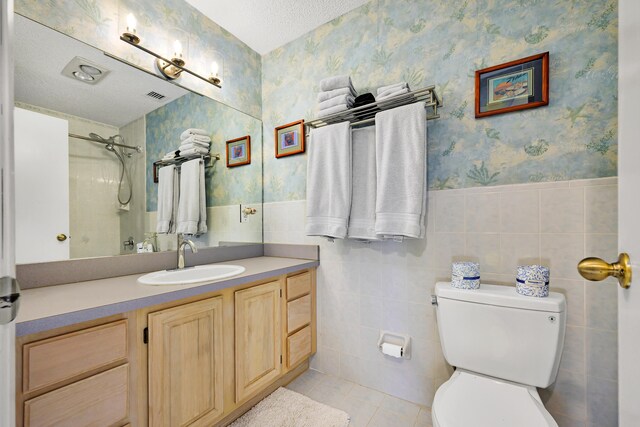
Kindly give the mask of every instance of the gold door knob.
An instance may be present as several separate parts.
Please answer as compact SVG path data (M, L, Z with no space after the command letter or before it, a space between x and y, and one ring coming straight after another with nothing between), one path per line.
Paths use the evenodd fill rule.
M629 255L625 253L620 253L617 262L609 263L599 258L593 257L586 258L579 262L578 266L578 270L582 277L591 281L601 281L611 276L617 278L620 286L623 288L629 288L632 280L632 270Z
M56 236L56 239L61 242L65 241L67 238L67 236L66 235L61 233Z

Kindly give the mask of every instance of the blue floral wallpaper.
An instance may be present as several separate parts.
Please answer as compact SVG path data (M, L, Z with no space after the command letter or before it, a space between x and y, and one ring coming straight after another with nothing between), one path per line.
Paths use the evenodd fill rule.
M20 14L151 71L154 67L153 57L121 41L119 37L126 27L126 16L131 12L137 19L137 29L144 45L166 56L175 39L180 39L185 51L187 66L207 76L211 68L212 59L223 58L223 81L220 89L186 74L180 79L180 84L246 112L256 117L261 117L261 56L231 34L202 14L183 0L15 0L15 11Z
M314 118L319 81L326 76L349 73L358 92L374 92L380 86L407 80L413 89L435 84L444 101L441 118L428 123L428 176L430 189L441 189L615 176L617 170L617 0L455 0L444 2L437 0L373 0L263 57L262 75L265 164L265 202L305 198L306 155L274 159L273 127L302 118ZM550 106L476 120L474 116L474 70L546 51L550 51Z
M153 182L153 162L159 160L166 153L177 149L180 144L180 134L187 128L201 128L209 131L212 142L210 153L221 153L221 160L214 163L214 167L206 168L207 207L245 203L260 203L262 199L262 123L257 119L211 99L192 94L188 94L146 115L146 211L157 211L157 184ZM226 168L226 141L246 135L251 135L251 164L230 168Z

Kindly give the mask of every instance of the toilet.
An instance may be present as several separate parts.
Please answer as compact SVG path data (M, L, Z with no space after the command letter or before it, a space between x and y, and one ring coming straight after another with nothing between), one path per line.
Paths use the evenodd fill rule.
M448 363L456 368L450 379L440 386L436 392L432 408L433 427L557 427L557 423L543 405L536 387L546 388L555 381L563 348L566 322L566 303L563 294L551 292L547 298L528 297L517 294L514 287L483 284L479 290L466 290L453 288L449 283L437 283L435 288L437 319L443 353Z

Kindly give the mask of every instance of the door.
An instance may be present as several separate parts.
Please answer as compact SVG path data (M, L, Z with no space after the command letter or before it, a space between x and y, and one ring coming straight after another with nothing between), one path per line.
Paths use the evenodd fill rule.
M281 292L280 282L272 282L235 292L236 384L236 402L241 402L270 383L279 376L282 370L281 335Z
M69 188L68 121L28 110L16 108L14 114L15 144L16 233L19 237L16 242L16 260L17 264L64 260L69 259L70 248L68 236L69 232Z
M223 413L223 353L222 296L208 299L149 314L149 426L159 426L211 426Z
M13 0L5 0L0 3L0 207L0 367L0 425L10 427L15 426L15 325L13 321L15 317L19 300L19 289L15 280L14 231L13 132L13 59L11 49L13 26Z
M640 353L640 169L638 165L640 158L640 110L638 102L640 98L640 23L640 3L636 0L619 0L619 152L618 156L619 206L619 224L618 239L620 252L625 252L629 254L635 278L628 289L619 288L618 295L619 315L618 319L619 335L619 422L621 427L637 426L640 418L640 406L638 402L640 395L640 365L636 356Z

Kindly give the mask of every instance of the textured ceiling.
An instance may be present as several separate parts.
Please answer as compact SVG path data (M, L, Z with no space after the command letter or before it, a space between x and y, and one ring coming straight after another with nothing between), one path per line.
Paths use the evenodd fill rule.
M15 28L15 49L19 54L15 55L15 101L21 102L81 117L95 121L119 127L129 123L134 120L187 93L187 91L150 74L136 69L106 56L101 51L25 18L16 15ZM111 71L98 84L90 85L62 75L61 71L77 55ZM167 96L161 102L145 96L151 90Z
M323 24L332 20L355 8L368 2L368 0L218 0L186 0L190 4L262 55L267 53L301 36Z

